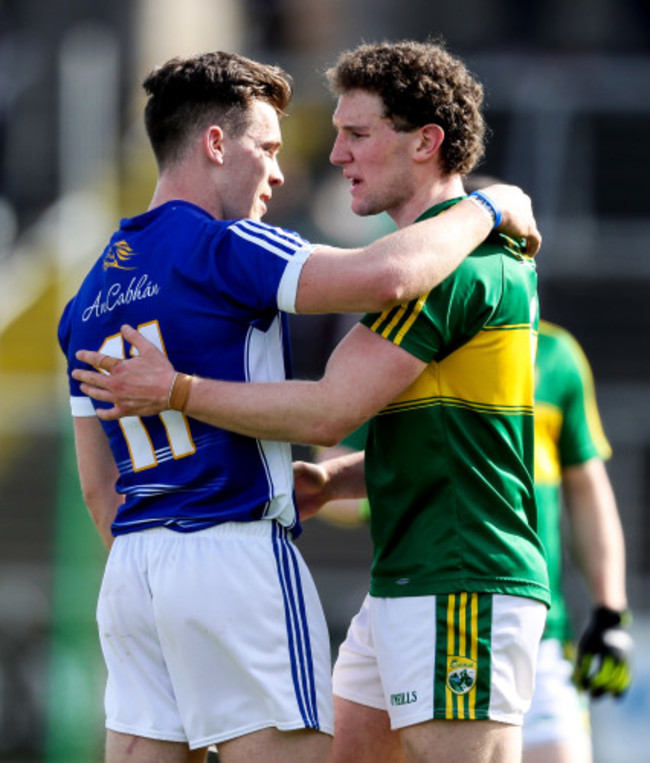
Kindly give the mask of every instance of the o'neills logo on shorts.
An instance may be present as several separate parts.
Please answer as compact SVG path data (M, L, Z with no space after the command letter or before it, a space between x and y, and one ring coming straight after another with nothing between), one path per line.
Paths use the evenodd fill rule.
M399 706L413 703L417 701L417 693L414 689L413 691L402 692L400 693L392 694L390 698L391 704L393 706Z
M477 663L469 658L457 656L448 656L447 665L447 685L450 690L459 696L468 693L475 685L477 672Z

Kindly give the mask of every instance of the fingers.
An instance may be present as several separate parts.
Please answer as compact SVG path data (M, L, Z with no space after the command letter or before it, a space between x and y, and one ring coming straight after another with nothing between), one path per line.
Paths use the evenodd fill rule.
M109 374L124 360L110 356L100 352L85 350L80 350L74 355L78 360L101 369ZM125 323L121 328L121 332L124 339L136 349L138 354L151 349L157 350L154 344L148 340L134 328Z
M619 661L608 655L603 661L600 669L596 675L592 679L590 688L593 697L601 696L604 694L612 694L615 696L621 696L628 688L631 678L630 668L628 663Z
M72 377L86 386L94 390L97 389L108 389L109 379L110 374L105 373L101 373L86 369L73 369L71 373ZM95 364L90 364L99 367L99 363ZM86 354L86 351L80 351L85 354Z
M72 373L73 377L77 378L81 382L80 387L81 392L96 401L114 404L111 408L96 407L95 411L98 418L107 421L118 419L130 414L124 409L119 407L116 402L114 393L106 386L100 386L109 383L110 376L94 372L75 369Z
M95 386L91 384L83 383L80 386L81 391L86 395L96 400L103 402L113 402L114 400L113 394L108 390L102 387Z
M541 247L542 239L540 232L535 228L535 231L526 237L526 254L532 257L536 256L539 251Z
M110 408L96 408L96 414L99 419L106 421L116 420L125 416L125 414L116 406Z
M102 368L102 362L106 359L110 360L111 358L100 352L85 350L80 350L75 353L75 357L80 361L97 368ZM110 373L109 368L104 368L104 370ZM117 360L115 357L111 360Z
M631 680L631 671L628 663L616 660L610 656L601 657L585 654L576 666L573 679L576 684L580 689L588 692L595 699L607 694L611 694L616 697L622 696L629 687Z
M500 184L488 186L484 189L502 211L502 222L497 229L516 239L524 238L526 242L526 255L535 256L540 250L542 240L534 216L531 198L518 187Z
M120 359L105 355L102 355L100 360L97 366L110 374L117 365L122 362Z
M156 346L148 340L139 332L134 328L127 324L123 324L120 331L124 339L133 347L137 350L137 354L141 354L147 350L153 349L157 350Z
M81 392L97 401L111 403L115 404L115 399L113 393L109 388L110 380L110 373L102 372L97 372L86 369L73 369L71 373L72 377L81 382L80 387ZM101 408L96 408L96 412L99 418L105 420L113 420L119 418L124 414L115 407L109 409ZM85 355L99 355L99 353L91 353L87 351L80 351ZM102 368L98 361L97 366ZM114 368L116 364L114 364L110 367Z
M582 655L577 661L574 668L573 679L574 682L580 689L585 690L589 688L590 680L589 674L593 659L593 655Z

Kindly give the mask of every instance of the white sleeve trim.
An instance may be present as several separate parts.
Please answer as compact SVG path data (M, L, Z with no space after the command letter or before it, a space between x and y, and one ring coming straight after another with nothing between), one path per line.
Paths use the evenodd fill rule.
M85 396L70 396L70 402L71 412L73 417L88 417L96 415L95 409L90 397Z
M316 244L311 244L300 249L292 256L285 269L278 288L277 296L278 308L283 311L289 313L296 313L296 301L298 285L301 272L305 262L317 246Z

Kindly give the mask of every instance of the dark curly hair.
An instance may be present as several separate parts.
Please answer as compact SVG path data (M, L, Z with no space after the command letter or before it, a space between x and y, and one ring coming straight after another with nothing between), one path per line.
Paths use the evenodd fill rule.
M218 51L206 53L189 58L174 58L151 71L142 84L148 96L144 117L146 130L159 167L167 166L181 157L193 135L214 123L227 128L235 136L246 127L250 103L256 99L264 100L273 106L280 115L284 112L291 100L293 92L292 78L279 67L260 63L236 54Z
M377 95L382 99L385 109L385 116L391 120L396 131L408 132L434 122L444 130L445 137L441 147L442 168L445 173L465 175L475 167L484 154L486 129L481 110L483 99L483 86L473 78L462 61L449 54L441 43L404 41L393 43L364 44L341 54L334 66L325 72L332 93L338 96L355 89L360 89Z

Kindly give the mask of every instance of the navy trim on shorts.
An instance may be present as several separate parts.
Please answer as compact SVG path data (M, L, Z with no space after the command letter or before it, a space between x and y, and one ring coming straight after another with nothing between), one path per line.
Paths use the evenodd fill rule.
M292 675L296 700L306 728L320 729L316 699L316 693L311 646L301 581L295 551L292 545L287 539L287 529L273 521L272 541L285 608L285 617L291 664Z

